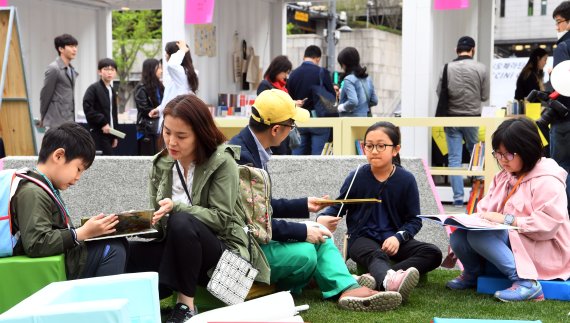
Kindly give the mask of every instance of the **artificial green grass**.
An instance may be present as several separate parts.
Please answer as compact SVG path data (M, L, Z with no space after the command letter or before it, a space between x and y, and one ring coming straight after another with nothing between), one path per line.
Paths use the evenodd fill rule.
M458 271L439 269L429 273L427 282L421 282L413 292L408 302L395 310L386 312L354 312L343 310L337 307L336 302L322 300L319 289L306 289L301 296L295 296L295 305L309 304L310 309L300 313L305 322L319 323L374 322L430 322L434 317L455 318L516 320L540 320L545 323L552 322L570 322L570 302L546 300L542 302L528 302L504 303L496 300L492 295L478 294L473 290L463 291L452 291L445 288L445 282L452 279L460 273ZM172 299L161 302L161 306L172 306Z

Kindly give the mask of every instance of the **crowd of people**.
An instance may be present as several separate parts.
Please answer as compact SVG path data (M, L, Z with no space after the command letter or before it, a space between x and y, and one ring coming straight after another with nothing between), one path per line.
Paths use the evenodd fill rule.
M368 128L363 139L367 162L348 173L337 198L377 198L382 204L321 204L318 197L271 199L272 240L265 244L252 243L246 229L245 206L240 198L238 163L266 169L275 147L282 147L299 124L314 116L313 86L322 86L337 97L340 116L367 116L378 101L371 81L356 49L348 46L337 57L347 77L337 94L327 71L318 66L322 52L315 46L307 47L302 65L292 72L292 63L284 56L277 56L271 63L258 90L248 125L232 138L226 138L218 128L206 104L196 95L199 82L188 47L183 40L167 43L163 86L160 80L163 65L155 58L144 61L142 79L135 91L139 148L146 154L153 154L148 182L154 224L158 231L148 242L121 238L92 241L85 240L114 232L118 217L99 214L76 228L64 206L61 211L47 193L31 182L22 181L10 205L13 226L20 234L13 254L41 257L65 253L67 279L146 271L159 272L160 298L176 293L177 304L166 322L185 322L199 311L193 302L198 287L207 285L210 272L227 248L239 254L258 270L256 281L298 294L314 280L324 299L334 299L342 309L362 311L384 311L393 309L408 301L421 276L441 266L442 252L437 246L415 239L421 227L418 185L413 175L400 165L401 136L399 128L388 122L376 122ZM493 156L500 167L485 197L477 204L477 216L487 221L511 225L517 229L490 231L455 230L449 238L452 249L464 266L461 275L445 284L450 290L476 288L477 277L491 271L510 279L512 286L493 295L501 301L543 300L544 296L539 280L567 280L570 276L570 223L568 213L567 170L563 161L542 157L543 147L536 124L524 117L505 120L492 135ZM116 94L110 85L118 69L113 59L101 59L98 66L100 80L89 87L82 101L90 130L73 123L73 84L78 75L70 63L76 54L78 41L68 34L54 40L59 56L48 68L41 100L42 123L49 128L42 141L37 166L28 173L48 186L61 205L65 205L59 192L74 185L95 160L96 149L108 154L118 142L110 130L117 122ZM438 91L447 95L447 115L469 117L480 115L480 103L488 97L485 66L474 61L475 41L467 35L458 40L457 59L443 67ZM347 217L348 256L367 272L361 276L351 275L340 252L330 238L342 217ZM543 86L540 80L546 52L536 51L523 71L517 93ZM308 128L301 131L301 144L292 151L303 155L316 152L331 133ZM565 1L553 12L558 28L570 29L570 1ZM446 129L450 151L477 130ZM570 36L563 34L555 53L555 64L569 55ZM286 221L281 218L309 218L310 213L318 213L316 224ZM462 201L462 193L454 189L454 198ZM564 120L552 128L566 126ZM157 141L164 142L159 151Z

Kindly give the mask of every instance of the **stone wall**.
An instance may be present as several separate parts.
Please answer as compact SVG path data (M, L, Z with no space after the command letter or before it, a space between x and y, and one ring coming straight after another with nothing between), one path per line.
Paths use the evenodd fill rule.
M374 29L354 29L352 33L340 33L340 39L336 45L336 54L346 47L355 47L361 55L361 65L366 66L369 73L372 77L379 100L379 105L373 108L373 114L381 116L391 114L399 103L401 90L402 45L401 36L387 32ZM312 45L320 46L323 52L323 59L320 64L325 66L326 60L327 44L323 36L312 34L304 35L287 35L287 54L295 69L302 61L304 50L307 46ZM335 70L342 71L334 57Z

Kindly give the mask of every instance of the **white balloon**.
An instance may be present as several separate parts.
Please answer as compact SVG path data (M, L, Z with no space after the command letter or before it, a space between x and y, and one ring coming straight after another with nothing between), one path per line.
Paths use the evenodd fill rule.
M564 96L570 96L570 60L568 60L560 63L554 68L550 76L551 78L551 83L555 91L559 93Z

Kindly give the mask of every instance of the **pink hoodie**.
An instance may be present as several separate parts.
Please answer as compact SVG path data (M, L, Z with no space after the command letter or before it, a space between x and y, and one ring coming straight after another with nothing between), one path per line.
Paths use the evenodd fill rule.
M507 214L513 214L516 218L516 224L519 229L509 231L509 237L512 250L514 254L518 277L525 279L534 279L547 280L560 279L567 280L570 276L570 222L567 209L567 199L565 189L565 181L568 174L552 159L542 158L536 165L524 178L516 191L507 202L502 213ZM477 205L478 212L496 212L516 182L518 178L503 170L495 175L487 194Z

